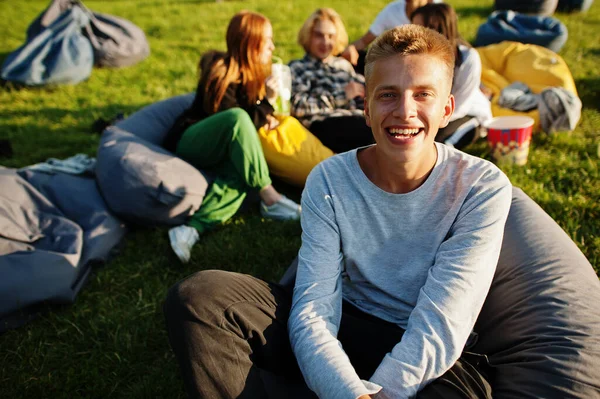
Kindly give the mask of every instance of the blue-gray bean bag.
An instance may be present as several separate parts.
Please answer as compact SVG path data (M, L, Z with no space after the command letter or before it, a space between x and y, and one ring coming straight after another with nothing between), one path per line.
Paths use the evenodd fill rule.
M506 41L511 41L542 46L558 53L566 42L568 37L568 32L566 26L556 19L549 16L535 16L522 14L514 11L507 10L503 11L494 11L488 18L486 22L479 26L476 36L475 43L475 47L485 46Z
M520 189L514 187L512 204L505 229L503 244L494 280L475 327L478 339L472 351L487 355L492 368L491 383L494 399L559 399L574 398L583 399L600 398L600 293L600 282L590 263L570 238L551 217ZM291 286L295 277L294 263L279 282L284 285Z
M0 332L20 326L37 315L44 304L67 304L72 303L86 281L94 264L106 261L127 232L124 223L111 213L99 192L94 178L63 173L48 173L30 170L17 170L0 167L0 257Z
M100 189L108 205L114 212L125 220L144 225L182 225L200 207L210 180L201 172L188 163L161 147L161 143L176 119L193 102L193 93L170 98L150 105L104 131L97 153L96 177Z

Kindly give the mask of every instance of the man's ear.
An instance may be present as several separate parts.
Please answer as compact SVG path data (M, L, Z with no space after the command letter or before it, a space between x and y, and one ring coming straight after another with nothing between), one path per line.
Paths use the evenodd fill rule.
M440 123L440 128L443 128L447 126L455 108L455 101L454 97L451 93L448 98L448 100L444 107L443 111L443 115L441 120Z

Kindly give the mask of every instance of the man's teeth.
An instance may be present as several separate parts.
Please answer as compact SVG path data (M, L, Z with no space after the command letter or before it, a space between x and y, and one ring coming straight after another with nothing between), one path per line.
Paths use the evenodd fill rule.
M408 129L390 128L389 130L390 134L397 135L415 135L419 133L420 129L416 128Z

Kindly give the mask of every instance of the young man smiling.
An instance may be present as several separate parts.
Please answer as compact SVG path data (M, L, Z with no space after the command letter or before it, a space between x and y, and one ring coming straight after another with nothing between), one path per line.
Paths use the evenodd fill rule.
M264 397L266 388L260 370L292 376L296 366L286 336L307 386L321 398L491 398L491 389L477 356L464 351L494 275L511 198L511 184L505 175L491 163L433 141L438 129L446 124L455 106L450 91L455 54L447 40L438 33L414 24L384 32L371 46L366 61L367 97L365 115L377 144L328 158L312 170L302 196L302 240L291 309L289 293L276 284L270 284L249 276L217 271L203 271L172 289L166 307L170 339L191 389L204 389L203 397Z
M421 391L420 397L490 397L491 393L486 378L461 356L490 286L499 255L504 227L511 201L511 186L506 176L491 163L434 142L438 129L446 125L454 109L454 99L450 93L454 63L454 52L447 40L436 32L416 25L406 25L386 32L374 42L367 56L365 117L373 132L376 145L339 155L321 163L310 175L302 198L302 242L292 308L288 325L291 344L308 385L321 397L356 398L375 394L379 397L409 398ZM346 313L369 324L368 331L345 324Z

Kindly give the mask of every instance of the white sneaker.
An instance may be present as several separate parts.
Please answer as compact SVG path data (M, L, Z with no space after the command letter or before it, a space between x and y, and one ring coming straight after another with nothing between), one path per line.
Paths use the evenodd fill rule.
M176 227L171 228L168 233L171 247L182 263L186 263L189 262L191 255L191 249L195 243L199 240L199 233L195 228L185 225L181 225Z
M299 220L301 212L301 206L293 201L282 195L280 200L272 205L268 206L263 202L261 200L261 205L260 209L263 217L269 218L277 220Z

